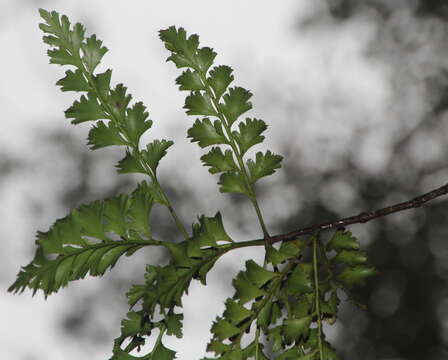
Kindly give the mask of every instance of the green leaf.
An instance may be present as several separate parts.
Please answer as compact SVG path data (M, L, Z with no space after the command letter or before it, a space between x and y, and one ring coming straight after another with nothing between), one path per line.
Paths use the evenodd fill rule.
M303 250L307 247L307 242L302 239L297 239L293 241L283 242L282 243L279 250L282 253L287 255L291 257L296 257Z
M279 326L268 329L268 340L273 343L272 344L272 350L273 352L277 352L282 351L283 347L282 326Z
M232 72L233 70L229 66L224 65L215 67L210 71L209 76L207 80L214 92L216 98L219 102L219 100L230 84L234 79Z
M211 329L212 333L216 336L216 338L222 341L238 334L242 331L228 321L221 318L217 318L213 325Z
M73 29L70 33L69 35L69 39L71 43L74 54L78 54L85 37L85 28L80 23L76 23L73 27Z
M155 202L165 206L168 206L167 200L161 188L157 185L153 183L149 183L149 184L144 181L140 184L145 190L145 191L149 193L154 201Z
M206 281L206 277L208 273L213 267L215 263L218 259L218 257L214 257L216 258L210 260L200 267L199 272L198 270L197 275L199 279L204 286L207 285Z
M155 272L156 281L152 282L147 288L145 293L144 302L145 308L154 310L155 307L158 303L162 309L171 309L175 306L182 306L181 298L183 294L187 289L191 280L193 273L191 276L187 276L189 273L189 268L180 268L171 264L163 267L147 267ZM171 243L167 243L168 246Z
M360 251L356 251L342 250L331 260L337 263L344 264L352 266L365 264L367 262L367 258L366 254Z
M197 50L197 54L195 58L196 62L198 65L200 70L204 73L206 73L211 65L212 65L215 58L217 54L213 50L213 49L208 47L204 47Z
M242 305L254 299L265 295L265 292L252 283L247 277L246 273L240 272L237 276L232 283L236 291L235 295L240 301Z
M167 327L167 334L170 335L174 335L178 338L182 338L182 325L183 315L181 314L169 314L165 319L165 323Z
M96 88L100 94L104 97L108 97L110 89L110 84L112 72L112 70L108 69L108 70L93 77L93 81L95 82Z
M119 162L116 166L118 169L118 173L140 173L147 174L146 170L143 167L136 157L132 155L129 151L126 151L126 153L125 157L121 160Z
M219 359L222 360L245 360L243 353L241 349L232 349L232 350L225 354Z
M103 208L101 213L99 213L100 217L100 222L103 215L107 222L103 225L105 230L114 232L122 237L128 238L126 218L130 205L130 201L127 195L122 195L110 199Z
M267 284L269 281L278 276L279 275L274 272L269 271L260 266L253 260L247 260L246 263L246 275L249 280L259 288L260 288Z
M92 93L88 93L87 99L83 94L79 101L75 101L71 107L65 111L65 117L74 119L71 121L74 125L82 122L101 119L107 119L108 117L104 112L101 107L96 97Z
M318 330L317 328L313 328L311 329L310 329L308 338L304 344L305 349L316 349L318 346Z
M354 237L350 231L341 230L337 230L334 234L331 239L327 244L327 251L331 250L333 249L337 251L344 250L358 250L360 247L358 240Z
M228 93L223 96L224 104L221 104L220 107L226 118L230 127L235 122L238 117L252 108L252 104L248 100L252 97L252 93L245 89L241 87L228 88Z
M193 34L187 38L185 30L182 28L177 29L173 25L167 29L159 31L159 35L160 39L164 42L166 49L174 53L169 57L167 61L173 61L178 68L185 67L191 67L196 68L196 65L194 61L194 56L197 51L199 43L199 39L197 35Z
M176 29L173 25L170 28L160 31L159 35L161 39L165 44L165 47L172 52L171 56L166 60L174 62L178 68L186 67L190 67L205 73L212 64L216 54L211 48L206 47L198 49L199 41L199 37L194 34L187 38L186 31L182 28Z
M151 143L147 144L146 149L141 152L143 157L145 161L154 173L156 173L159 162L167 153L167 149L174 144L173 141L168 141L163 139L161 140L155 140Z
M266 356L263 351L264 345L261 343L255 340L245 348L243 350L243 358L246 359L267 360L269 360Z
M231 349L231 345L227 344L224 344L220 341L216 340L212 340L207 346L207 352L213 352L217 355L221 354L230 350ZM210 358L204 358L201 360L206 360Z
M132 309L137 303L137 302L141 300L144 295L145 291L145 285L135 284L131 286L131 287L126 294L126 296L128 299L128 303Z
M223 314L224 318L234 325L237 326L243 321L251 316L252 312L246 308L242 305L229 298L228 300L227 298L225 305L226 305L226 309Z
M122 320L121 325L121 332L123 336L128 337L137 335L141 330L142 320L142 314L139 312L137 312L132 311L127 313L127 318Z
M125 130L128 137L134 146L138 148L140 138L152 125L152 120L147 120L149 115L145 107L142 102L137 102L132 108L128 108L124 124Z
M216 247L218 241L223 241L234 242L225 231L220 212L217 212L214 217L206 217L203 215L198 218L199 223L193 224L192 229L193 236L188 241L188 248L187 252L189 257L195 257L197 258L202 256L201 248L206 247Z
M167 29L159 31L159 36L161 40L165 43L165 46L169 51L194 54L196 51L199 44L199 40L197 35L192 35L187 40L186 31L181 27L177 30L175 26L171 26Z
M69 49L74 54L78 54L81 44L84 40L85 29L82 25L78 23L74 25L73 30L70 30L70 23L66 15L60 16L57 12L53 11L50 13L43 9L39 9L40 15L47 22L39 24L39 27L44 33L51 34L43 37L44 42L52 46L56 46Z
M98 239L106 240L106 237L104 229L105 222L102 221L103 215L104 203L99 201L95 201L90 204L85 204L81 205L78 209L73 210L71 216L75 222L81 225L81 234L88 236L94 237Z
M43 32L54 34L59 37L68 38L69 34L69 30L70 24L67 17L64 15L62 15L61 20L59 14L55 11L49 12L43 9L39 9L40 16L46 21L46 24L40 24L39 26Z
M108 99L107 97L108 104L112 114L120 123L125 121L125 118L127 107L132 98L131 94L126 94L127 88L122 84L118 84L115 88L111 90Z
M285 339L286 343L291 343L294 341L299 341L302 337L306 337L308 333L312 318L311 316L301 318L297 319L285 319L283 323L282 333Z
M282 156L273 154L268 150L264 155L261 151L257 153L255 162L251 159L247 160L247 165L249 170L251 183L253 184L259 179L265 176L273 174L275 170L281 167Z
M225 192L232 192L241 193L250 196L250 192L247 187L245 180L239 173L235 172L226 172L221 175L218 183L220 186L220 192L224 193Z
M199 237L192 236L194 237L190 239L189 240L188 244L187 253L188 257L193 258L201 258L202 254L201 247L201 242Z
M203 214L199 219L199 227L193 227L193 233L195 237L200 237L201 241L200 246L216 246L218 241L222 241L233 242L233 241L226 232L223 225L221 213L217 212L214 217L205 217Z
M165 313L165 309L173 310L174 306L182 306L182 295L188 291L189 284L193 278L200 278L205 279L206 272L203 268L210 262L214 262L220 257L216 255L216 250L210 249L203 251L203 257L198 259L189 258L187 252L188 241L184 241L180 243L165 242L162 244L170 250L171 260L169 264L162 267L147 265L146 286L144 294L144 308L152 312L159 306L162 313Z
M188 137L191 138L191 142L198 142L199 146L203 148L211 145L218 144L227 144L228 142L223 132L221 123L217 120L212 124L209 118L205 118L201 120L197 119L193 125L188 131Z
M245 122L239 123L239 132L233 131L232 133L240 148L242 157L246 153L248 149L257 144L262 142L266 137L259 135L267 129L267 126L263 120L254 119L246 118Z
M51 46L56 47L61 47L63 48L67 46L67 43L62 39L56 36L49 35L45 35L44 37L43 35L43 42ZM39 26L41 29L43 31L47 33L49 33L43 29L49 25L43 24L39 24Z
M167 242L166 246L170 252L172 258L170 264L175 266L175 268L182 269L188 269L194 264L194 260L190 259L187 252L188 247L186 241L179 243L175 243Z
M212 101L209 96L209 95L205 93L201 93L200 91L193 92L186 98L184 108L188 110L185 112L189 115L219 116L218 115L213 106Z
M232 171L237 171L238 169L237 165L235 164L231 150L226 150L224 154L221 149L217 147L213 147L209 152L201 157L201 161L203 162L204 166L209 166L209 172L213 174L221 172Z
M314 293L308 293L302 296L301 296L295 301L291 304L291 313L293 317L297 318L301 318L307 316L312 310L314 306Z
M280 264L289 259L297 256L301 251L303 247L301 243L297 241L292 241L288 242L283 242L279 250L275 249L271 244L267 249L267 255L268 261L274 265Z
M61 86L61 91L74 91L81 92L85 91L86 92L91 90L91 89L87 81L84 77L81 71L78 69L74 71L68 70L65 74L66 76L58 81L55 85Z
M377 274L377 271L374 267L362 266L349 267L345 269L341 274L339 274L337 278L344 283L344 285L350 288L356 285L364 285L367 278L373 276Z
M151 238L151 231L149 219L150 213L155 200L152 192L148 188L146 182L141 182L138 186L136 190L132 194L132 200L129 208L128 215L129 218L132 222L132 228L136 231L144 234L147 238Z
M282 253L276 249L271 245L269 245L266 250L266 254L268 262L275 266L276 265L283 263L285 261L290 258L288 255Z
M323 344L323 348L322 355L325 360L339 360L339 356L336 353L336 352L328 342L324 341Z
M200 76L197 72L193 71L193 73L190 69L186 69L176 80L176 84L178 84L181 91L185 90L190 91L205 90L205 87L202 82Z
M83 57L82 58L85 65L87 69L90 73L93 73L95 69L98 65L104 55L108 50L107 48L102 46L102 41L97 39L95 34L86 39L86 42L81 45L83 53Z
M174 360L176 357L176 352L170 349L166 348L163 344L164 343L160 343L157 347L152 353L150 358L147 359L150 360Z
M312 269L311 264L306 263L304 264L300 264L294 268L292 272L289 276L284 285L284 291L288 294L293 295L299 293L309 293L313 291L313 284L311 279Z
M271 324L275 324L278 318L282 315L282 311L280 305L276 302L269 301L260 311L257 318L257 324L263 329L267 329Z
M328 315L335 315L337 312L340 301L339 299L336 291L332 291L330 297L328 300L329 301L321 302L321 313Z
M107 125L102 121L98 121L91 129L88 136L88 144L92 150L95 150L104 147L116 145L122 145L124 146L129 144L121 137L118 127L110 120Z
M50 58L50 63L52 64L65 65L69 65L78 66L79 64L78 60L73 57L67 49L63 48L56 48L47 51L47 54Z
M46 296L66 286L68 282L82 278L89 272L93 276L102 275L108 268L112 268L120 257L144 246L155 245L152 241L138 240L123 240L134 228L134 221L118 222L119 217L126 219L135 197L129 198L124 195L81 206L66 217L55 222L48 232L39 232L37 238L37 249L35 257L32 262L21 270L15 283L10 287L9 291L23 291L27 286L35 292L39 289L43 290ZM110 223L113 218L114 224ZM112 240L118 238L121 240Z

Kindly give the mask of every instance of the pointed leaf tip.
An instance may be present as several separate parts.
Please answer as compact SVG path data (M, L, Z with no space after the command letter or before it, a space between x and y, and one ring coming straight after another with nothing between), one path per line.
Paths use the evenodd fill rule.
M191 93L186 99L184 108L187 109L187 114L190 115L216 116L218 115L216 111L213 106L211 99L208 94L199 92L201 91L197 91Z
M89 93L86 98L83 94L80 99L75 101L71 107L65 111L66 118L73 119L72 122L74 124L78 124L82 122L108 118L107 114L105 114L98 101L96 97L91 93Z
M224 134L222 127L221 122L217 120L212 124L209 118L204 118L201 120L197 119L193 125L188 131L188 138L191 138L191 142L198 142L199 146L203 148L211 145L222 144L227 144L228 142Z
M238 169L233 157L231 150L227 150L223 153L221 149L217 147L213 147L209 152L201 157L201 161L203 162L204 166L209 166L209 172L213 174L216 173L230 171L237 171Z
M256 119L247 118L244 122L239 123L239 131L233 131L232 133L238 144L240 148L242 156L253 146L264 141L265 137L261 135L267 128L267 126L264 121Z
M102 46L102 41L97 39L95 34L86 39L86 42L82 44L83 57L82 57L87 69L92 74L96 68L99 64L102 58L108 50L106 47Z
M170 140L161 139L163 140L155 140L147 145L145 150L141 152L143 157L145 161L155 174L160 161L167 153L167 149L175 143Z
M252 108L252 103L248 101L252 96L251 92L241 87L235 87L229 89L227 93L223 96L224 104L221 104L220 106L228 121L230 126L236 121L238 117Z
M107 125L102 121L98 121L91 129L88 136L88 144L92 150L115 145L120 146L120 145L124 146L129 144L121 137L118 127L110 120Z
M247 164L250 174L250 180L252 184L261 178L273 174L275 170L281 167L281 162L283 158L282 156L273 154L268 150L266 153L258 152L256 155L255 163L252 159L247 160Z

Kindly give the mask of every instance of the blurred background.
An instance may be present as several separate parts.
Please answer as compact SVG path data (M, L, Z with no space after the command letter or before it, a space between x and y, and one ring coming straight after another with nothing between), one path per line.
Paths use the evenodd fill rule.
M229 235L240 240L261 237L252 206L238 196L217 193L216 180L198 161L203 151L184 137L195 118L186 116L182 108L185 95L173 84L180 71L164 61L168 55L158 38L158 30L175 24L200 35L202 44L213 47L219 54L215 62L234 67L236 84L253 90L253 109L249 115L266 120L269 125L266 141L255 150L269 149L285 156L281 171L261 182L257 190L270 233L274 234L406 200L447 183L448 127L448 6L444 0L374 0L252 1L167 1L46 0L9 0L0 3L1 80L0 95L0 196L2 204L0 208L0 358L19 360L104 360L110 357L113 339L119 335L120 321L127 312L125 293L132 283L142 282L145 262L164 263L165 253L150 248L122 260L102 278L91 278L73 283L45 301L40 293L33 298L28 291L20 296L5 293L21 267L30 261L34 252L34 235L82 203L130 191L141 178L116 174L113 166L123 155L120 149L89 151L85 143L89 124L73 127L62 113L76 99L74 93L63 93L54 85L66 70L47 63L46 46L42 43L37 9L41 7L67 14L73 22L80 22L99 37L110 50L103 60L103 68L113 68L113 83L124 82L136 99L145 102L155 123L143 141L160 137L176 141L160 165L159 175L184 223L189 226L200 213L210 216L220 209ZM448 253L447 200L442 198L419 210L412 210L352 228L381 274L355 295L369 308L366 312L346 303L342 308L340 321L327 330L343 360L440 360L448 358ZM167 346L176 349L180 360L198 359L203 356L212 320L223 311L223 300L232 294L231 280L248 258L262 259L262 253L241 250L237 258L223 258L209 275L207 288L193 282L185 303L184 339L166 339ZM152 223L158 237L174 241L180 238L166 211L155 209Z

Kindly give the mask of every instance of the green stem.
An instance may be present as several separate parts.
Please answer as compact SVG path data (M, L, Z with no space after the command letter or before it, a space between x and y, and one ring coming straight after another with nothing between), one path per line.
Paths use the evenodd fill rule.
M255 360L259 360L259 340L260 332L260 328L257 326L255 338L255 343L256 341L255 347L256 345L255 354Z
M184 226L173 207L168 197L159 183L156 175L154 175L154 180L153 180L156 186L158 186L162 194L167 205L167 207L176 224L178 228L182 233L186 241L187 240L189 239L189 235Z
M247 188L249 191L249 197L254 207L263 232L264 237L266 240L266 249L268 245L269 234L260 209L253 187L251 183L241 154L234 138L232 134L231 129L225 116L225 115L220 112L219 107L219 102L214 93L212 88L209 85L206 78L206 74L201 71L198 71L206 92L209 96L212 101L214 107L217 114L217 116L220 120L224 128L230 145L234 153L238 163L240 172L245 180Z
M314 235L312 240L313 252L313 269L314 275L315 297L315 303L317 319L318 337L318 347L320 356L320 360L324 360L323 357L322 334L322 323L320 309L319 283L318 268L317 246L318 238L317 240L318 235Z
M218 245L218 248L227 250L226 251L226 252L232 250L245 247L257 246L261 246L264 245L264 239L260 239L258 240L253 240L238 242L236 242L229 244Z
M272 285L267 294L261 301L254 312L249 318L246 323L242 328L240 333L233 342L235 343L239 343L243 335L250 327L252 323L258 316L261 311L272 298L281 284L284 278L288 273L296 264L294 261L290 261L274 281L276 281Z
M155 352L161 343L161 340L166 330L166 328L165 324L162 324L159 329L160 329L160 331L155 343L153 350L151 353L152 356L154 352Z
M119 121L111 110L109 105L106 100L101 93L97 88L95 83L93 79L93 74L88 71L79 55L80 54L76 54L79 64L79 68L87 80L90 86L94 91L99 100L101 105L110 118L117 126L120 129L120 133L132 148L134 152L137 156L139 161L144 168L148 175L151 179L153 183L157 186L164 197L171 215L175 221L176 225L182 233L186 241L189 237L189 236L184 226L177 215L167 196L165 192L159 183L156 176L148 166L142 157L139 149L137 145L133 144L126 137L126 135L120 125L120 121Z

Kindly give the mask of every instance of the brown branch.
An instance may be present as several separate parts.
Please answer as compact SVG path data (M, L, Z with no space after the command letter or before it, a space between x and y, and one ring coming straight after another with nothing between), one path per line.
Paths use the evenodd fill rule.
M359 223L365 223L371 220L405 210L420 207L424 204L438 197L448 194L448 184L445 185L408 201L403 202L373 211L363 212L357 215L344 218L331 222L316 224L303 228L286 233L273 236L268 239L271 244L281 241L290 241L299 236L333 229Z

